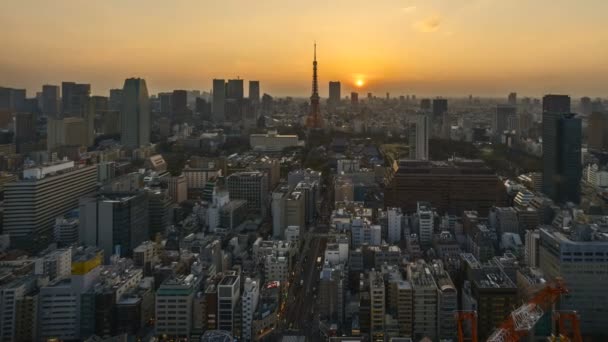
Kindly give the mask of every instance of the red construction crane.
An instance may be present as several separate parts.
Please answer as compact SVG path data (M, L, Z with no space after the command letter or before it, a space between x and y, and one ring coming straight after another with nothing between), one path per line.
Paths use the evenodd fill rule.
M455 317L457 322L458 342L465 342L464 330L463 325L464 321L471 321L471 335L470 342L478 342L477 327L477 311L455 311Z
M576 311L556 311L553 315L553 319L554 323L557 323L557 334L551 337L555 341L562 341L583 342L582 337L580 331L580 317ZM566 332L568 324L571 330L571 338L567 332Z
M512 312L506 320L502 323L500 327L493 332L487 340L487 342L517 342L531 330L544 314L557 300L560 296L569 293L561 279L557 279L555 282L548 285L537 293L530 301L524 304Z

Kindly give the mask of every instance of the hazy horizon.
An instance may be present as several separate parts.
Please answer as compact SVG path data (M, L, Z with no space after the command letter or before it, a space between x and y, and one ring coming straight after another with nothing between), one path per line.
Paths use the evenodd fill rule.
M92 94L107 95L110 88L121 88L126 77L141 77L146 79L150 94L177 89L211 90L212 78L260 80L261 92L279 96L303 97L310 95L313 41L317 41L321 95L327 97L328 81L342 81L342 96L354 91L364 94L371 92L382 98L387 91L393 96L405 95L459 97L472 95L483 97L505 97L509 92L538 97L548 93L564 93L573 96L605 97L608 80L608 45L600 43L608 40L608 28L603 24L608 2L589 0L582 4L564 0L513 1L483 0L444 1L386 0L372 5L365 1L337 0L329 3L319 0L295 3L270 0L259 3L237 0L217 2L185 0L167 2L158 0L135 0L82 3L74 0L40 1L32 0L7 0L0 17L5 26L0 42L5 53L0 56L0 86L26 88L30 97L45 84L60 84L62 80L92 84ZM365 82L361 88L355 85L357 79Z

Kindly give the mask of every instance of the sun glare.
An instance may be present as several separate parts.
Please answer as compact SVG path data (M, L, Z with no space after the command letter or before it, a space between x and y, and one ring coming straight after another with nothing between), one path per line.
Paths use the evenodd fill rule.
M357 79L355 83L357 87L362 87L364 84L364 80L360 79Z

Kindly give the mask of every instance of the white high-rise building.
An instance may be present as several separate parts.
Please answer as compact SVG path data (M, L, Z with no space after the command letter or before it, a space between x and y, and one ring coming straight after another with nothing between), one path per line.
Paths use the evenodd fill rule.
M124 146L131 148L137 148L150 143L150 107L148 93L145 80L138 78L130 78L125 80L123 91L123 98L121 116L121 141Z
M525 236L525 256L524 254L526 264L531 267L539 267L539 252L540 234L538 230L527 230Z
M242 302L242 320L243 324L242 331L242 337L244 341L252 341L252 325L253 317L256 311L259 300L260 292L260 288L259 281L250 278L246 278L243 291Z
M438 312L438 289L429 267L424 261L419 259L416 263L409 263L407 272L409 281L411 282L413 289L413 305L414 311L413 315L414 319L413 325L414 337L415 340L420 340L424 337L427 337L434 341L437 337Z
M428 245L431 243L434 229L433 214L432 208L431 208L429 203L423 202L417 202L417 216L419 229L419 233L420 243L423 245Z
M388 226L388 243L398 243L401 239L402 228L401 226L402 216L403 218L402 212L400 208L388 208L387 212Z

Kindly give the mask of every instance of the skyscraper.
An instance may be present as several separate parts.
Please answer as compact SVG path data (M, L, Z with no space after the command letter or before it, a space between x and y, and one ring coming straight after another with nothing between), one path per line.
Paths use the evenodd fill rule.
M212 106L213 114L213 118L216 122L220 122L225 120L225 110L226 88L225 81L222 79L213 79L213 101Z
M516 106L517 104L517 93L513 92L511 92L508 96L508 104L512 106Z
M62 82L62 112L64 117L72 116L79 117L84 117L87 111L91 89L89 84L80 84L72 82Z
M354 106L358 105L359 101L358 100L358 93L356 92L351 92L351 105Z
M415 158L418 160L429 160L429 145L428 145L430 130L429 120L428 115L424 114L418 114L416 120L416 125L415 136L416 134L415 143Z
M173 118L179 115L184 114L187 110L187 90L174 90L171 97L171 113Z
M108 105L110 110L116 111L120 111L122 107L123 97L123 90L121 89L110 89L110 93Z
M420 110L426 112L430 112L431 110L431 100L429 99L421 99L420 104Z
M60 112L60 91L59 86L53 85L43 85L42 90L42 111L44 115L48 117L57 118Z
M249 99L251 103L255 105L259 104L260 100L260 85L259 81L249 81Z
M600 112L594 112L589 116L588 133L588 148L596 150L608 150L608 113Z
M580 203L580 183L582 175L581 156L581 150L582 130L581 119L570 113L570 97L565 95L546 95L543 99L543 192L555 201L561 203L569 202Z
M512 130L516 119L516 107L510 105L499 105L497 106L493 122L493 131L494 137L496 142L501 142L503 133L508 130Z
M433 100L432 102L433 118L440 118L444 116L442 115L448 111L448 100L446 99L438 98Z
M336 105L340 102L341 96L341 85L339 81L330 81L329 84L329 96L328 103L335 106Z
M131 148L137 148L143 145L149 144L150 140L150 109L148 93L145 80L138 78L130 78L125 80L123 91L123 103L121 117L122 122L121 127L121 141L124 146Z
M314 48L313 73L313 85L312 94L310 98L311 109L306 121L306 127L310 129L319 129L323 128L323 120L321 116L320 110L318 88L317 66L316 53L316 42Z

